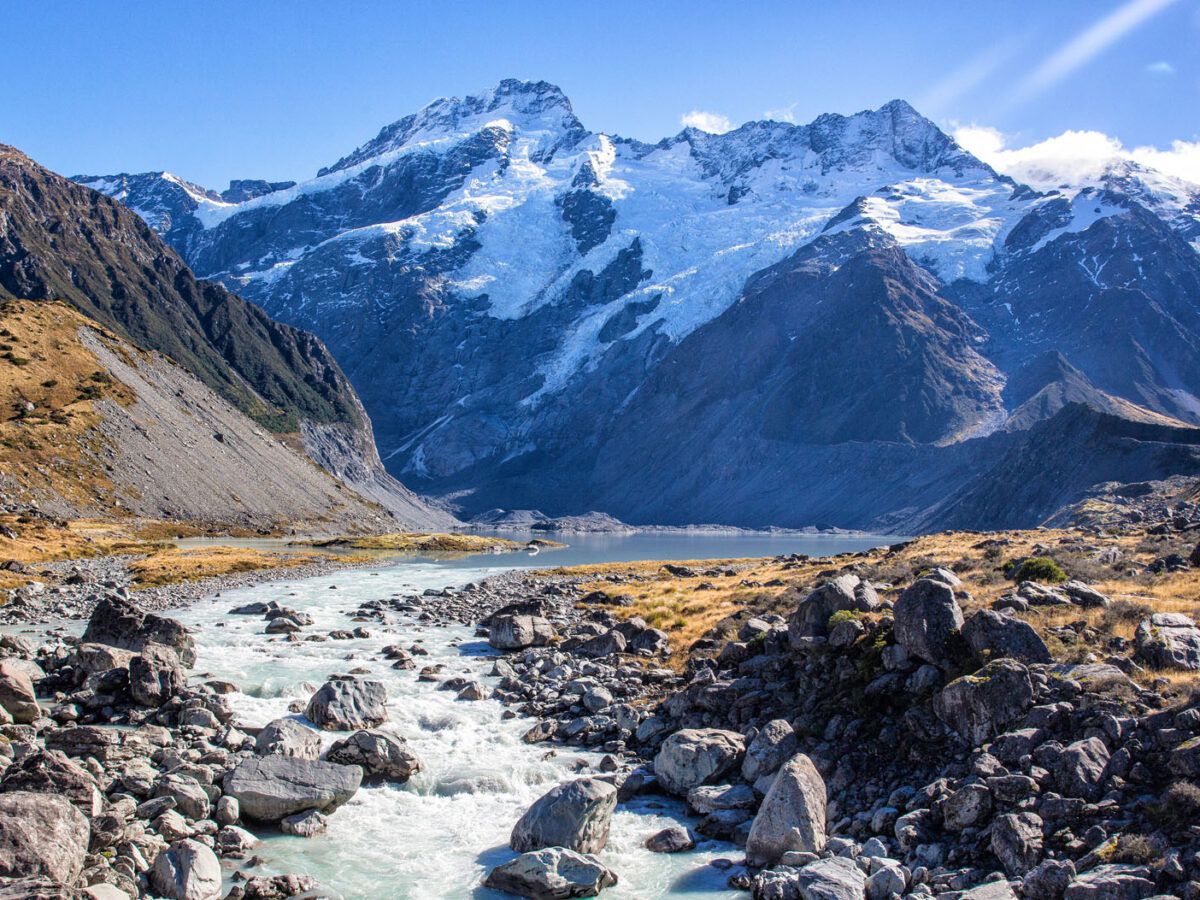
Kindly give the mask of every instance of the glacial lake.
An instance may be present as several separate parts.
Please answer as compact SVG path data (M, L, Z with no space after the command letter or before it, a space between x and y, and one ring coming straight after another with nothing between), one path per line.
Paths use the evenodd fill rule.
M373 636L364 640L287 643L264 634L261 617L227 615L231 607L255 600L274 600L311 614L315 624L304 631L314 634L348 626L349 613L364 601L476 581L507 569L653 559L691 560L801 553L821 555L860 550L903 539L863 535L659 534L562 536L572 546L563 550L439 559L390 556L378 566L228 591L172 613L194 630L198 649L197 674L234 681L242 690L230 697L241 723L257 727L288 713L289 702L307 699L328 675L363 666L388 687L390 727L405 738L422 760L425 769L404 786L367 786L330 817L327 833L311 840L260 830L265 843L254 851L266 861L262 871L313 874L345 900L446 900L451 897L496 900L508 896L479 887L488 869L515 856L506 846L511 828L528 806L552 786L574 776L579 760L593 765L600 756L551 744L527 745L520 739L533 720L501 717L505 707L493 700L466 702L417 679L417 671L394 671L379 653L387 644L420 642L430 652L417 665L445 664L445 674L470 674L486 683L495 652L468 627L429 627L399 618L394 625L366 624ZM600 855L621 881L601 895L612 900L653 900L672 897L730 900L746 896L725 886L730 872L710 863L741 858L740 850L727 842L705 841L694 852L655 855L642 847L646 837L674 823L696 824L679 802L654 795L620 807L614 817L609 845ZM326 744L340 736L327 733Z

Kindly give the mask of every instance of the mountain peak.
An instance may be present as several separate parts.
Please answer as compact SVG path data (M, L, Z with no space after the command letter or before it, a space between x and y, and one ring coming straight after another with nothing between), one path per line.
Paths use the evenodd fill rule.
M418 111L384 127L376 137L333 165L318 171L318 177L356 165L386 153L398 151L412 145L454 138L461 138L494 122L506 121L515 129L525 131L546 131L557 137L577 137L587 133L574 113L570 102L560 88L547 82L504 79L494 87L465 97L438 98Z

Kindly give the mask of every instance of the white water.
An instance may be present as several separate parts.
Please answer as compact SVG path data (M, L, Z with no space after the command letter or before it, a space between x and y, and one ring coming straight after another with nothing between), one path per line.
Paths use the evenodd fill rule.
M552 758L544 757L555 745L525 745L519 737L533 722L525 718L502 719L503 706L494 701L463 702L432 684L418 682L416 671L395 671L379 655L385 644L421 642L431 655L417 658L418 666L443 662L447 674L469 672L487 683L493 652L466 627L437 628L399 619L391 626L363 623L373 635L365 640L289 643L264 633L260 616L228 616L228 608L253 600L274 599L314 616L306 634L351 627L349 613L364 601L475 581L506 568L536 562L526 557L505 556L446 561L422 559L394 560L375 571L356 571L231 591L173 614L194 630L199 654L195 672L235 682L244 691L230 696L240 723L256 726L286 714L290 700L307 698L328 675L363 666L388 687L390 723L420 756L425 769L404 786L363 786L351 801L330 816L328 833L312 840L263 832L264 844L256 852L267 861L265 871L309 873L346 898L396 898L402 900L505 897L478 887L488 869L514 856L507 846L508 834L524 810L550 787L573 776L573 764L582 758L594 763L598 757L559 747ZM619 876L619 885L604 892L606 899L649 900L668 897L733 898L741 895L725 886L728 873L708 864L715 858L740 859L739 850L723 842L706 842L689 854L653 854L643 848L643 839L665 826L688 820L681 804L661 798L646 798L618 808L603 859ZM644 535L621 539L579 540L573 550L539 555L538 565L646 557ZM792 537L767 552L816 552L844 551L884 543L880 539ZM740 537L689 538L693 556L741 556L766 550Z

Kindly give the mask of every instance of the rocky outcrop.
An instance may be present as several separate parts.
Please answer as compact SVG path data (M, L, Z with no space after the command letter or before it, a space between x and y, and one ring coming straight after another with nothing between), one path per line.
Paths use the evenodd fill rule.
M870 612L878 606L879 600L874 588L854 575L844 575L827 582L808 594L797 606L788 622L788 633L793 645L799 647L815 638L822 638L828 635L829 619L838 611Z
M617 802L617 789L610 783L592 778L583 778L557 786L536 801L514 826L510 839L511 848L520 853L551 847L564 847L576 852L588 854L601 852L607 844L611 817Z
M95 607L83 636L83 640L141 653L152 643L174 650L182 665L192 666L196 659L194 641L183 626L176 620L145 612L127 597L115 593L103 595Z

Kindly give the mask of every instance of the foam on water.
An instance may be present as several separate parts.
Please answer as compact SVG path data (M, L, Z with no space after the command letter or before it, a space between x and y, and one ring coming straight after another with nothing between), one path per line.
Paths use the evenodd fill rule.
M492 650L466 627L425 627L408 618L386 626L366 623L373 637L363 640L289 643L264 633L262 617L228 615L230 607L254 600L275 600L310 614L314 620L306 635L349 627L349 613L364 601L477 580L499 569L414 560L375 571L349 572L228 592L174 614L195 630L198 653L197 672L237 683L244 692L230 695L240 723L257 726L286 713L290 700L307 697L330 674L364 666L388 687L390 727L407 739L426 767L405 786L366 786L330 818L327 834L310 840L262 832L265 844L257 851L271 871L312 874L347 898L499 898L505 896L478 887L487 870L515 855L506 846L511 827L530 804L553 785L571 777L576 760L596 757L561 747L547 759L553 745L526 745L519 739L531 720L502 718L503 706L492 700L464 702L433 684L417 682L416 671L395 671L379 655L383 645L420 643L430 652L417 665L444 663L446 674L468 673L489 683ZM666 897L733 898L740 895L724 886L728 874L708 864L715 857L739 858L737 849L723 842L706 842L696 852L668 855L651 853L643 848L644 838L665 826L687 820L681 804L661 798L645 798L617 810L604 860L621 879L604 897L649 900Z

